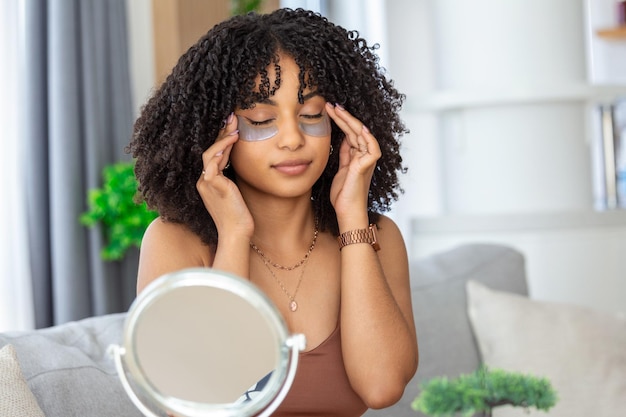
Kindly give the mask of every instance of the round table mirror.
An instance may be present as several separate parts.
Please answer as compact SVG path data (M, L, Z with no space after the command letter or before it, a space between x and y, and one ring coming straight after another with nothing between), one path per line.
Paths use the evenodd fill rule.
M305 348L305 337L300 334L289 335L283 318L271 301L258 288L248 281L233 275L206 268L193 268L165 275L150 283L139 295L130 307L125 324L122 344L110 346L119 376L128 395L143 414L149 417L170 415L178 417L270 415L284 398L294 378L299 352Z

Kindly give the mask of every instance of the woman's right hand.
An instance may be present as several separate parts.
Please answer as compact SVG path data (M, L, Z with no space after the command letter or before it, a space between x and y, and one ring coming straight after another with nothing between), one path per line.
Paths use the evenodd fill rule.
M245 236L250 239L254 230L254 222L247 206L236 184L231 180L223 175L223 171L227 166L234 143L239 139L237 125L237 118L231 113L226 121L225 127L221 129L215 143L202 153L203 170L197 182L196 187L209 213L215 222L218 232L222 236Z

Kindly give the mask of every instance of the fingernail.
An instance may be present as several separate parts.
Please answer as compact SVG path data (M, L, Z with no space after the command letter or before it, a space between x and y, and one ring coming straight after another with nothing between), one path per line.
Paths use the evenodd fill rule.
M228 117L227 119L227 123L229 124L233 121L234 117L234 113L231 112Z
M368 132L366 133L370 133L370 130L366 127L368 126L363 125L363 131Z
M219 156L223 155L223 149L222 151L218 151L215 155L215 156Z
M229 132L229 136L233 136L238 134L239 132L239 131L237 128L236 130L230 133Z
M335 103L335 107L339 108L341 110L345 110L345 109L341 104Z

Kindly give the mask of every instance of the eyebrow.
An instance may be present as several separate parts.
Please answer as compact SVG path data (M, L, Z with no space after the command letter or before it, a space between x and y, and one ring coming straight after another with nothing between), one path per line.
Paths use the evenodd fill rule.
M305 102L310 99L317 96L321 96L320 95L317 91L312 91L308 93L303 95L302 98L303 102ZM268 104L273 106L277 106L277 103L272 99L268 97L258 101L256 101L256 103L263 104Z

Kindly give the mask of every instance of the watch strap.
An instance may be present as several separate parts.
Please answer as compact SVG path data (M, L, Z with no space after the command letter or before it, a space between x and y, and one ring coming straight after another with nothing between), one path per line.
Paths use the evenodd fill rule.
M380 246L377 239L377 228L375 224L370 224L368 228L351 230L340 234L337 239L338 239L340 251L344 247L351 244L362 243L367 243L371 245L375 251L380 250Z

